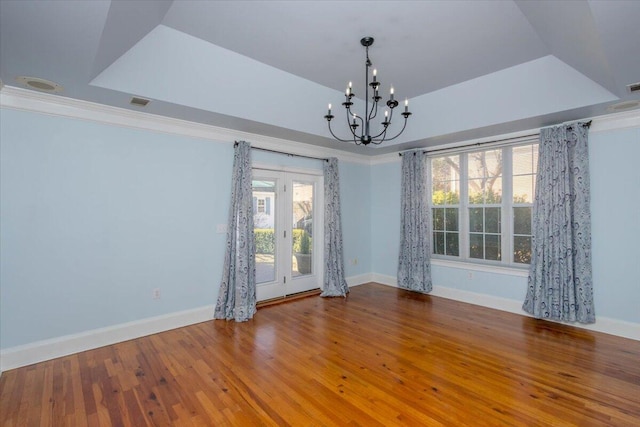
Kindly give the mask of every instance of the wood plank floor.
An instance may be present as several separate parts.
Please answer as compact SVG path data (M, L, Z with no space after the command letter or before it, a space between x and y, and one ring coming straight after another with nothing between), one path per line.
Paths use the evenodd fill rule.
M0 379L0 426L160 426L349 425L542 426L549 425L640 426L640 342L551 323L440 298L422 295L374 284L354 287L347 299L313 297L260 309L254 320L243 323L211 321L5 372Z

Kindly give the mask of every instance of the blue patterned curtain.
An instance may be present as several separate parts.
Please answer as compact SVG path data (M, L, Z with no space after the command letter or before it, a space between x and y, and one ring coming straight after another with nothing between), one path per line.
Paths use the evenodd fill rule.
M220 285L219 295L214 314L214 318L240 321L250 320L256 311L255 249L253 222L253 210L250 144L241 140L235 147L232 182L231 203L229 213L227 237L227 242L222 279Z
M324 219L325 223L324 228L324 283L322 297L346 296L349 291L344 275L343 247L342 240L341 217L338 160L335 158L331 158L323 164L324 182Z
M541 129L536 192L534 203L532 229L533 237L531 262L528 280L528 290L522 309L538 318L546 318L561 321L588 323L595 322L591 260L590 184L588 158L588 122Z
M402 157L401 217L401 236L397 278L399 287L415 291L429 293L432 289L430 265L431 241L431 215L427 201L428 195L427 186L426 153L420 150L411 152L405 152Z

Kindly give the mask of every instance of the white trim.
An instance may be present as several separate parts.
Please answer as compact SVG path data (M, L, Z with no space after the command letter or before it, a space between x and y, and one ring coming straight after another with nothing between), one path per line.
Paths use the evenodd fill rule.
M0 351L0 374L5 371L60 357L109 345L210 320L213 318L214 305L183 311L121 324L14 347ZM522 303L520 301L435 285L430 295L509 312L529 317L521 308ZM572 324L568 325L584 329L615 335L640 341L640 324L600 316L594 325ZM374 273L352 276L346 279L350 287L373 282L397 288L397 281L395 277Z
M640 109L636 109L628 111L596 117L592 119L592 123L589 129L590 133L633 128L640 128Z
M177 312L92 330L9 348L0 351L1 372L40 362L129 340L213 319L214 305Z
M427 147L423 147L425 151L436 150L444 150L451 149L451 152L443 151L442 154L450 154L457 152L457 148L464 152L467 145L470 152L480 148L475 145L488 143L486 147L491 148L490 142L497 142L512 144L525 143L536 137L531 134L539 133L539 128L516 132L455 142ZM593 133L633 128L640 128L640 109L634 109L634 110L610 114L589 118L582 119L581 121L593 120L588 132ZM401 162L397 152L373 156L370 161L370 165L376 165L388 163ZM512 140L511 142L504 140Z
M0 107L75 119L85 120L104 124L168 134L204 139L221 143L232 143L237 140L244 140L249 141L256 147L276 150L301 155L327 157L336 157L342 161L357 163L370 164L369 156L277 138L162 116L80 100L8 86L4 86L0 92Z
M399 163L401 162L401 158L398 154L398 152L395 152L391 153L378 155L371 157L370 164L371 165L376 165L390 163Z
M522 303L521 301L458 289L434 285L432 291L429 295L445 298L467 303L517 314L527 317L533 317L522 310ZM595 331L640 341L640 323L636 323L600 316L594 324L555 322L582 329ZM394 277L373 273L372 281L388 286L397 288L397 279Z
M501 266L468 262L448 260L437 258L432 258L430 263L434 266L438 266L483 272L521 277L528 277L528 269L521 269L510 267Z
M0 82L0 107L96 122L104 124L204 139L222 143L231 143L237 140L247 140L257 147L289 152L293 154L328 157L336 157L342 161L371 165L400 162L397 152L375 155L365 155L293 141L276 138L209 125L136 111L70 98L4 85ZM590 132L600 132L619 129L640 128L640 109L592 117ZM427 147L424 149L446 149L507 139L515 139L538 132L539 128Z
M257 162L252 162L252 169L255 169L263 171L269 171L284 172L289 173L302 174L314 176L323 176L323 169L310 169L295 167L284 166L272 164Z
M532 131L518 132L518 136L496 136L468 141L461 143L446 144L441 146L429 147L425 149L428 157L438 157L459 154L472 153L530 144L534 144L539 142L539 130L530 130Z
M368 283L373 282L373 275L370 273L367 273L358 275L354 276L351 276L346 278L347 285L350 287L353 287Z
M373 282L393 287L398 287L397 282L397 277L390 276L376 273L372 273L372 280Z

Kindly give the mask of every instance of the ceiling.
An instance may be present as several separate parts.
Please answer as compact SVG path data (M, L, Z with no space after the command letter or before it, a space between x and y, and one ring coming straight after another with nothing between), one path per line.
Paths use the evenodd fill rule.
M640 100L640 92L630 93L626 86L640 81L640 1L196 1L74 1L0 0L0 77L5 86L20 86L15 77L26 76L49 79L63 86L62 96L353 152L376 154L503 134L610 113L607 107L622 101ZM356 96L364 93L364 49L359 42L364 35L376 38L369 54L385 94L393 83L397 99L407 99L413 113L401 137L373 148L332 140L324 117L329 102L333 104L335 132L347 136L341 110L347 81L353 81ZM152 100L145 108L128 104L133 95Z

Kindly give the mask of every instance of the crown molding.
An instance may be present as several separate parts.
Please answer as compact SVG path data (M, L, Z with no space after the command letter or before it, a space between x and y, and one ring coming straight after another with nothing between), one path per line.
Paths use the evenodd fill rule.
M591 118L592 122L589 129L590 133L633 128L640 128L640 108L628 111L615 113Z
M640 128L640 108L628 111L615 113L583 119L582 121L592 121L589 130L590 133L595 133L618 130ZM533 135L540 132L540 128L526 130L498 135L443 144L424 148L427 151L435 149L439 150L444 149L453 149L480 144L510 140L515 143L528 141L535 137ZM372 157L370 161L370 165L376 165L388 163L399 162L400 160L397 152Z
M400 162L398 152L375 155L365 155L288 140L240 131L194 122L80 100L5 85L0 81L0 107L88 121L129 128L203 139L218 143L232 143L237 140L250 141L253 146L307 156L336 157L341 161L370 165ZM609 114L590 118L592 122L589 132L598 132L634 128L640 128L640 108L628 111ZM430 149L445 149L505 139L516 139L539 131L539 129L531 129L512 133L462 141L430 147Z
M238 140L250 141L253 146L301 155L327 157L336 157L341 161L353 163L371 164L369 156L277 138L245 132L168 117L116 107L9 86L3 86L0 90L0 107L17 110L46 114L59 117L90 121L104 124L149 131L190 137L208 140L213 142L230 144Z

